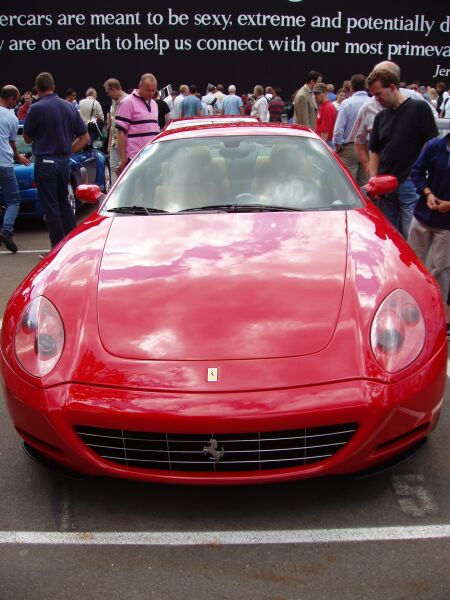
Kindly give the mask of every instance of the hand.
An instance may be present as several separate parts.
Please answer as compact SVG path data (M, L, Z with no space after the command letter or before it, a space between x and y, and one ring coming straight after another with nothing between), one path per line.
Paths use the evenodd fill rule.
M19 154L16 159L16 162L23 165L27 166L30 165L30 161L25 155Z
M116 170L117 175L120 175L123 171L125 168L127 164L127 161L121 161L117 167Z
M431 210L436 210L438 209L439 201L432 192L427 196L427 207Z
M437 212L442 213L440 214L446 213L450 211L450 201L437 200Z

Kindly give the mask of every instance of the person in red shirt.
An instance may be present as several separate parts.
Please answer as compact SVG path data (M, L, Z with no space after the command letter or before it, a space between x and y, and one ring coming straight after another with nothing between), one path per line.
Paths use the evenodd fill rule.
M314 97L318 106L318 112L315 131L330 147L334 149L332 141L337 114L336 109L328 97L326 84L322 83L316 83L313 89Z
M33 98L31 92L28 91L24 93L23 97L24 103L19 107L17 115L18 119L22 121L26 118L28 111L32 103Z

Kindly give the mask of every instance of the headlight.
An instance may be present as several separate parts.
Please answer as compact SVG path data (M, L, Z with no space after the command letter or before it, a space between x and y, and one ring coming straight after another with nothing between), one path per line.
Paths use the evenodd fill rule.
M17 359L23 368L33 376L42 377L48 374L56 365L62 353L64 345L64 330L61 318L55 307L47 298L40 296L31 301L24 310L19 320L16 330L14 344Z
M422 313L417 303L409 293L398 288L388 296L380 305L375 315L371 329L371 347L377 361L384 370L391 373L398 372L412 363L418 356L422 350L425 339L425 325Z

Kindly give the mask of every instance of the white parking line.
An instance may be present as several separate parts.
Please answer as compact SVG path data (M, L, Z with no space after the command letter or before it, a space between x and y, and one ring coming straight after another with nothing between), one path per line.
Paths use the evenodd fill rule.
M2 250L1 249L0 254L10 255L15 254L36 254L47 253L51 250L47 249L42 249L40 250L19 250L15 253L13 253L9 251Z
M450 539L450 524L422 526L334 529L290 530L247 531L211 532L82 532L4 531L0 532L0 544L61 545L75 546L81 545L104 546L108 545L123 546L219 546L252 545L323 544L335 543L364 542L401 541L427 539Z

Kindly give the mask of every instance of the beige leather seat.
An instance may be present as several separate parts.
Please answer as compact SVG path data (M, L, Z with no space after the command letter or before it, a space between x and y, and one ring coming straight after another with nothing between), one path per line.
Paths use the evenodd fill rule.
M227 201L227 180L225 166L221 158L212 159L210 151L207 147L192 147L178 150L171 158L168 164L164 166L162 173L162 185L156 187L154 207L175 212L178 211Z

